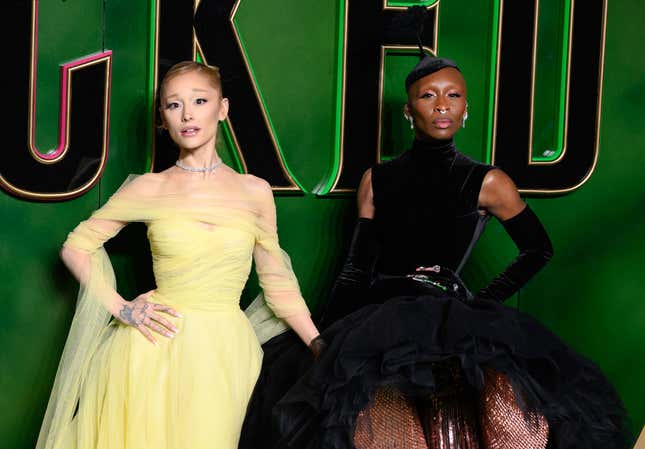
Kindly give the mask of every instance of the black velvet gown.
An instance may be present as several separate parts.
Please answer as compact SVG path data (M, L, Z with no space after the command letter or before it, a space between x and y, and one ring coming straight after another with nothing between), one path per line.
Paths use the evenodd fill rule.
M426 397L437 390L436 364L449 360L457 364L464 380L475 390L485 389L486 372L502 373L513 387L522 410L545 417L549 428L549 447L563 449L607 449L627 447L626 414L617 393L595 364L577 353L532 317L494 301L473 299L455 273L460 271L489 218L479 212L477 205L483 178L492 167L474 161L457 151L452 143L432 146L415 142L412 149L392 160L372 168L372 176L378 256L375 273L369 288L332 298L324 318L332 324L321 332L329 346L316 363L292 331L274 338L263 346L265 353L262 372L250 404L239 448L316 448L353 449L357 416L371 403L380 387L392 387L411 397ZM448 290L404 278L420 266L442 266Z

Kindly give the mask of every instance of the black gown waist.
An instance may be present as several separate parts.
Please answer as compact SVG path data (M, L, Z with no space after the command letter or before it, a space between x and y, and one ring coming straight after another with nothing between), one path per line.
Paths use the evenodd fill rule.
M435 266L433 270L412 273L405 275L391 275L383 273L376 274L370 285L370 292L373 302L382 303L391 298L405 296L415 297L422 296L450 297L465 301L469 301L474 297L458 275L448 268Z

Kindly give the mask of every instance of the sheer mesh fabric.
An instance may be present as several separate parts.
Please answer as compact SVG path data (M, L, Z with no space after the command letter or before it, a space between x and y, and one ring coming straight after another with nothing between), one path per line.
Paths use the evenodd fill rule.
M109 259L102 245L130 222L146 222L153 258L153 267L157 288L150 301L170 305L183 314L197 312L239 312L239 300L254 259L268 311L259 297L254 303L253 310L257 325L265 330L258 333L271 335L286 329L280 318L310 315L288 258L279 246L274 205L272 195L239 177L240 181L221 185L217 190L210 188L168 189L159 176L149 175L131 176L106 204L77 226L69 235L64 245L88 256L83 272L76 310L58 370L36 448L41 449L71 448L70 434L82 431L75 421L81 390L93 382L86 374L100 368L88 369L99 346L116 331L108 324L110 316L105 309L106 302L115 295L116 283ZM253 358L261 354L257 340L245 348L253 359L241 371L259 371L259 361ZM249 395L255 379L249 378L240 393L228 393L236 397ZM236 418L241 426L246 399L241 398L242 404ZM239 339L246 341L248 335L240 334ZM232 435L230 445L236 444Z

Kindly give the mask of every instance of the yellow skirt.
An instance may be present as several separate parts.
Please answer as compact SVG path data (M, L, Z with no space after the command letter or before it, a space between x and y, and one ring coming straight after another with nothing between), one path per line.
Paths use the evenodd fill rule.
M180 330L172 339L154 333L159 345L153 345L135 328L116 323L108 326L103 340L92 359L81 388L80 400L74 422L61 443L61 449L236 449L247 406L261 367L262 351L252 327L243 312L233 306L224 310L210 311L181 311L184 317L171 319Z

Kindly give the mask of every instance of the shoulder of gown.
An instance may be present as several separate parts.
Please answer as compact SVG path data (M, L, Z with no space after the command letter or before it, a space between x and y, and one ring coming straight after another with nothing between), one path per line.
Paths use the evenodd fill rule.
M122 184L103 207L95 212L93 216L98 218L132 222L149 222L161 219L181 217L243 230L258 237L276 233L275 205L271 185L264 179L251 175L227 171L223 182L215 188L186 188L180 184L167 184L168 178L162 173L131 174Z

